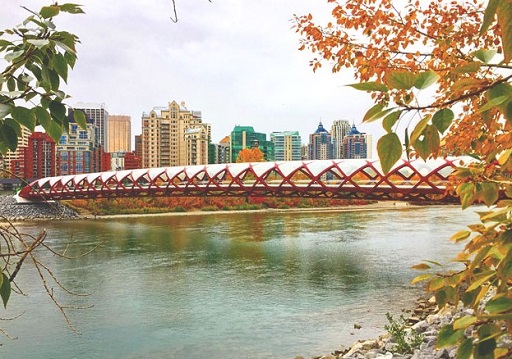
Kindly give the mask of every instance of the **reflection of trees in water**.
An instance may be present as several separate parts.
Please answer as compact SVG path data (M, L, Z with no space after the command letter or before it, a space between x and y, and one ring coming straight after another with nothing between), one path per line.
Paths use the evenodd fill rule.
M312 286L348 288L367 285L373 282L394 282L403 279L400 274L390 271L378 264L380 253L371 247L370 240L381 232L392 229L375 227L375 223L384 224L388 221L407 220L412 215L398 210L390 214L365 212L272 213L268 212L220 213L205 215L163 216L122 218L105 220L68 222L54 225L61 238L72 238L76 244L70 247L70 254L74 251L80 252L99 241L103 241L102 246L90 255L77 261L64 261L56 265L64 269L84 267L83 275L87 275L87 268L109 260L114 265L125 260L144 263L144 271L167 266L171 275L173 270L178 268L187 269L200 268L235 271L238 276L253 281L277 281L283 279L292 286L306 281Z

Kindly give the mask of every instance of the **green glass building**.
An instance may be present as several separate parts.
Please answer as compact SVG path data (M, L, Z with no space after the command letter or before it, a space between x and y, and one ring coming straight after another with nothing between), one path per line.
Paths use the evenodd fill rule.
M235 162L240 151L245 148L251 148L254 146L258 147L263 152L265 161L274 161L275 157L274 150L274 144L272 141L268 141L266 134L255 132L253 126L235 126L231 134L230 139L231 161Z

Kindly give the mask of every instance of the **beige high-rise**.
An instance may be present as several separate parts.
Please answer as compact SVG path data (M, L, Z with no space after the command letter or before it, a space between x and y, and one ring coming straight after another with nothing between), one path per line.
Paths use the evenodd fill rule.
M207 164L208 154L208 145L210 138L210 130L208 124L203 124L200 111L187 110L184 101L179 104L175 101L171 101L167 107L156 107L148 114L143 114L142 121L142 164L143 168L174 166L182 166L194 164Z
M108 147L107 152L111 153L120 152L131 152L131 120L130 116L122 115L108 115L108 132L107 130L108 137Z

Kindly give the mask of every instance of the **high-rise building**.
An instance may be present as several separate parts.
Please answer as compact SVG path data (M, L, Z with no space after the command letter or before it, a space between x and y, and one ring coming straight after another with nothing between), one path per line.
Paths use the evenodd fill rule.
M230 136L226 136L217 144L216 145L216 154L215 163L229 163L233 161L231 161L230 148Z
M101 159L102 161L102 148L99 144L97 127L94 125L95 121L86 115L87 123L86 129L82 129L74 120L73 112L79 110L70 110L68 114L69 126L68 130L63 133L57 145L57 175L72 175L77 174L98 172L102 170Z
M56 175L56 143L48 134L40 132L34 132L29 136L28 145L25 157L25 178L30 179L37 179L47 177L51 177Z
M309 136L309 144L308 155L310 160L324 160L333 159L333 150L332 137L330 133L324 128L321 121L316 131Z
M142 155L143 167L186 166L192 159L188 151L192 149L192 141L196 146L200 143L201 152L204 147L207 153L208 144L210 141L210 125L202 123L201 111L193 111L187 109L183 101L179 105L176 101L172 101L165 107L156 107L148 113L144 113L142 119ZM203 135L198 138L194 138L193 135L186 137L186 131L194 128L200 130ZM194 158L195 162L202 162L196 164L207 164L208 157L206 152L206 157Z
M184 135L186 150L187 159L186 160L186 165L191 165L208 164L208 155L210 132L210 128L209 124L203 124L201 125L187 128Z
M130 116L122 115L108 115L108 132L107 130L108 137L107 144L108 142L108 148L105 150L110 153L119 152L131 152L131 120Z
M344 153L344 158L351 159L362 159L371 158L371 150L372 146L371 139L371 135L364 133L359 132L354 124L350 131L343 141Z
M135 149L134 154L142 160L142 136L140 135L135 135L134 137Z
M97 133L98 145L102 147L104 152L109 148L108 139L109 141L108 130L108 119L109 115L106 109L105 104L89 103L77 103L74 107L74 109L79 109L83 111L90 120L92 120L97 129Z
M301 137L297 131L287 131L285 132L272 132L269 137L274 144L275 158L276 161L296 161L301 160L301 145L302 147Z
M28 145L28 141L30 134L31 136L31 131L27 128L25 126L21 126L21 136L18 136L18 140L17 147L15 151L8 151L2 156L3 162L3 169L7 171L11 171L11 161L16 160L23 158L25 149ZM15 177L14 175L9 177Z
M349 121L345 120L334 120L331 128L331 132L333 147L333 158L338 159L345 158L343 151L343 139L347 136L351 129Z
M236 125L231 133L230 140L230 144L231 162L235 163L240 151L245 148L252 148L257 143L259 149L263 152L265 161L273 161L275 157L274 147L274 143L266 139L266 134L255 132L253 126L240 126Z
M308 160L309 158L309 144L303 144L301 147L301 159L304 160Z

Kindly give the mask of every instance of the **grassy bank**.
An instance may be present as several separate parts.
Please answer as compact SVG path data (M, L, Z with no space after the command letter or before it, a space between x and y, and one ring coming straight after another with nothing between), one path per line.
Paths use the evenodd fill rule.
M283 198L261 197L144 197L137 198L113 198L85 199L65 201L66 206L71 208L83 215L97 215L101 216L105 215L128 214L147 214L200 211L219 211L268 209L313 208L324 208L345 206L364 205L374 203L374 201L321 198L314 199L310 198Z

